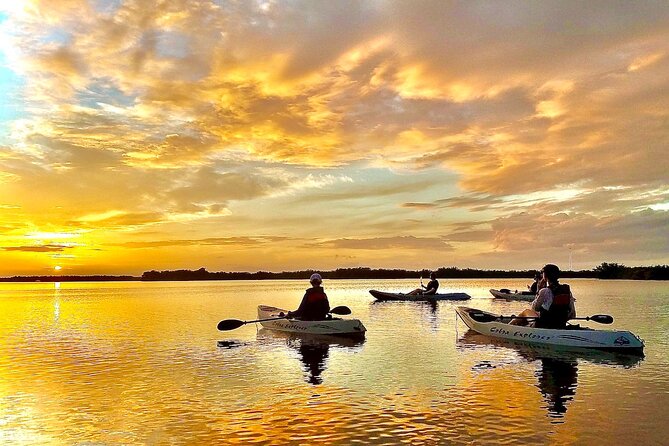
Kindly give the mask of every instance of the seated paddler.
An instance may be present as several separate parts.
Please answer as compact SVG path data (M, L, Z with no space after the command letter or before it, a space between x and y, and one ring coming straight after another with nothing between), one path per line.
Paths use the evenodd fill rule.
M421 288L416 289L408 293L408 295L432 295L436 294L439 287L439 282L436 277L436 273L432 272L430 274L430 280L426 286L421 284Z
M301 302L297 310L288 312L287 317L310 321L317 320L322 320L326 319L330 309L328 298L322 286L322 278L320 274L316 273L310 276L311 288L307 289Z
M518 318L512 320L509 324L516 325L527 325L530 318L535 318L533 326L537 328L543 328L560 329L565 328L568 320L576 317L575 300L571 292L569 285L559 283L560 270L556 265L548 264L541 269L542 276L546 283L546 287L540 289L530 308L521 312Z

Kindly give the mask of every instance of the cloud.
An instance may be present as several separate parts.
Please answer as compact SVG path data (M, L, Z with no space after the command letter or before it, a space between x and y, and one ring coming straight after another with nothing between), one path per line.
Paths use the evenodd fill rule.
M639 251L657 254L666 253L669 246L666 236L669 225L669 212L647 210L646 211L617 216L610 216L598 218L587 214L554 214L550 215L527 213L521 213L498 219L491 223L496 248L503 251L522 251L535 246L542 248L574 248L592 253L624 254ZM642 232L644 237L637 237Z
M157 240L145 242L127 242L114 245L115 246L121 246L127 248L153 248L183 246L231 246L241 248L250 248L263 246L280 242L291 241L292 239L288 237L264 236L250 236L246 237L235 237L213 238L185 240Z
M445 251L452 250L453 247L440 238L405 236L400 236L396 237L383 237L359 239L340 239L332 240L320 243L318 245L329 248L340 249L386 250L393 249L426 250L438 250Z
M71 247L72 246L54 245L38 245L34 246L19 246L1 247L2 250L9 251L32 252L61 252Z
M515 251L511 234L529 242L539 221L561 231L581 221L603 226L628 238L618 243L601 239L589 250L615 253L647 246L613 223L618 218L628 222L668 203L666 186L669 104L669 8L663 3L504 3L423 1L417 4L391 0L376 2L225 2L201 0L90 2L82 0L55 2L32 0L8 11L0 30L7 65L21 78L21 118L4 123L0 156L0 223L10 232L78 229L133 232L151 227L161 239L198 240L257 233L303 238L325 233L328 240L375 240L378 246L401 240L409 231L418 239L451 241L466 252L485 252L491 223L496 249ZM654 257L657 241L652 231L642 235ZM547 215L567 215L569 223L544 223ZM662 220L648 217L648 223L662 227ZM453 226L473 221L471 229Z

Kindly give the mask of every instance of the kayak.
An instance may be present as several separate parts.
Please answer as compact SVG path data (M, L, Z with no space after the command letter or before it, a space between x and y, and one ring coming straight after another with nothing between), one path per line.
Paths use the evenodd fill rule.
M370 290L369 293L380 301L428 301L451 300L467 300L472 297L465 293L441 293L429 295L412 295L400 293L391 293L374 290Z
M537 344L521 341L489 337L468 329L456 342L457 349L468 350L479 348L488 348L492 346L496 348L504 348L513 350L521 357L529 361L548 359L568 362L577 359L596 364L620 365L627 368L637 366L643 359L643 355L634 355L588 348Z
M302 333L318 335L330 335L354 337L364 337L366 329L359 319L349 319L333 318L325 320L315 321L305 321L297 319L283 319L270 321L264 321L260 322L263 327L274 330L295 333ZM264 305L258 305L258 319L264 319L279 318L281 313L287 314L287 310Z
M471 330L490 337L519 341L550 346L588 348L623 353L643 355L644 342L631 332L618 330L598 330L576 326L569 326L565 329L549 329L524 326L508 325L509 317L499 320L502 316L475 309L460 306L456 308L456 313Z
M501 290L489 289L490 293L496 298L501 298L509 300L532 301L536 298L536 294L528 291L516 292L512 292L507 289L499 289Z

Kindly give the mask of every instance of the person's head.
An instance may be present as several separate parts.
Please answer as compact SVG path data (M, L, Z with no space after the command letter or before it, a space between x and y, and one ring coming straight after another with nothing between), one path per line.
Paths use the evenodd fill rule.
M436 274L435 272L431 272L429 276L431 280L437 279L436 278Z
M558 281L560 273L559 269L556 265L552 264L546 264L541 271L544 277L548 282L552 282L554 283Z
M320 274L316 273L315 273L310 276L310 282L314 287L319 286L320 286L322 282L322 278Z
M542 279L542 273L540 272L536 272L534 278L535 281L538 281Z

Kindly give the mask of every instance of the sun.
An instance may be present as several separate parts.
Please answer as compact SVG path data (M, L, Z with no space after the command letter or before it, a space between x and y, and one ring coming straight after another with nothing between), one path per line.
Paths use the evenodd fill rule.
M54 266L54 270L59 271L63 268L59 265L55 265L57 266Z

